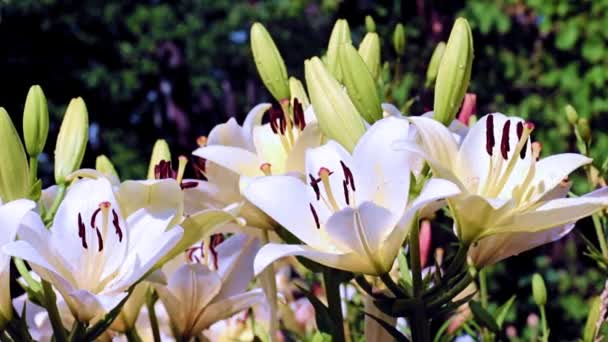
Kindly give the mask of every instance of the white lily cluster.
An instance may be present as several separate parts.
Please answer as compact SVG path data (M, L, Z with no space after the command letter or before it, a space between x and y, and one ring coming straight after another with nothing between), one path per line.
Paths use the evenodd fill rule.
M315 57L305 63L308 94L298 80L288 78L279 53L262 25L254 24L255 40L270 46L254 47L256 62L277 103L256 105L240 126L234 118L213 128L193 153L203 179L183 179L187 158L180 157L177 171L172 169L169 148L163 141L155 146L147 180L120 180L109 159L99 157L96 169L79 169L86 144L88 118L83 99L73 100L58 140L55 185L43 190L35 173L36 157L27 164L22 144L7 115L0 111L0 130L12 138L7 148L16 161L8 173L0 164L0 256L0 328L14 339L107 340L125 335L128 340L236 340L246 331L251 335L267 334L272 342L280 339L282 330L291 330L299 337L311 329L312 314L334 318L333 339L343 340L342 316L347 310L340 288L362 293L368 310L392 323L366 322L366 337L383 339L382 327L394 325L401 312L384 302L403 299L414 307L414 324L425 323L425 310L451 302L471 281L466 265L478 269L567 235L578 220L608 208L608 189L602 188L578 197L569 197L568 174L593 160L572 152L539 159L532 142L533 124L521 118L496 113L486 114L470 127L454 121L455 103L441 104L441 115L405 116L391 104L381 104L376 94L366 99L365 93L376 88L377 72L371 73L372 54L354 50L346 22L337 23L325 61ZM429 249L431 221L441 209L453 220L454 235L465 253L461 265L451 268L439 264L424 271L458 290L448 298L451 289L424 292L420 256L419 220L427 220L423 249ZM324 293L295 286L290 278L305 268L324 274ZM449 85L439 89L453 98L463 97L470 74L471 50L453 60L466 60L468 68L453 82L460 82L456 94ZM11 298L11 257L21 277L18 281L28 297ZM468 23L458 22L464 38L449 46L470 46ZM273 265L282 265L277 288ZM13 305L26 311L25 317L15 317ZM211 330L219 324L228 327L219 334ZM341 284L355 278L358 287ZM40 101L40 88L31 93ZM46 139L46 134L36 134L33 139ZM397 272L403 282L393 282ZM45 111L32 107L37 116Z

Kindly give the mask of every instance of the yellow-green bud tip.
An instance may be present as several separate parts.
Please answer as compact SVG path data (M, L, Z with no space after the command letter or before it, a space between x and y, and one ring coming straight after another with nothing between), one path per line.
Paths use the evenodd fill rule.
M27 197L30 189L29 178L29 172L27 160L22 142L8 114L5 109L0 107L0 137L2 137L2 142L0 145L0 151L3 161L0 165L0 200L5 203L14 200Z
M578 114L574 107L571 105L569 104L565 106L565 109L566 115L568 122L572 125L576 125L576 124L578 120Z
M541 275L537 273L535 273L532 278L532 284L533 296L535 303L539 306L544 306L547 301L547 293L544 281Z
M376 30L376 25L374 20L372 16L367 15L365 18L365 25L367 32L375 32Z
M325 61L330 72L338 81L342 81L342 72L339 63L339 48L345 43L352 43L350 29L348 23L345 19L338 19L335 24L332 30L329 41L327 50L326 59Z
M462 102L469 84L471 73L473 57L473 45L471 29L466 19L458 18L454 24L443 55L440 62L435 85L434 104L434 118L446 125L449 125L455 117L456 113Z
M23 128L25 144L28 154L33 157L38 156L43 150L47 139L49 124L49 116L46 98L42 89L39 85L35 85L29 88L24 108L23 119Z
M406 40L404 24L398 23L395 28L394 32L393 33L393 46L398 56L403 56L405 49Z
M377 33L367 33L364 37L359 46L358 52L363 60L367 66L374 80L377 80L380 74L381 64L381 60L380 41L379 37Z
M71 100L67 108L62 122L57 140L55 152L55 180L57 184L61 184L65 182L67 176L79 168L82 162L88 141L88 128L89 128L87 107L83 99L79 97Z
M162 160L171 162L171 154L169 146L165 140L159 139L154 144L150 160L147 177L149 179L155 179L155 168Z
M433 52L427 69L426 78L426 87L430 87L436 79L440 63L442 58L445 51L446 43L441 41L436 47Z
M259 23L254 23L251 28L250 34L251 38L251 47L257 70L263 82L266 87L277 101L281 101L290 98L287 71L282 57L272 38L264 26Z
M103 155L99 155L96 159L95 168L96 170L101 172L107 175L112 175L118 177L118 173L116 171L114 166L111 161L107 156Z

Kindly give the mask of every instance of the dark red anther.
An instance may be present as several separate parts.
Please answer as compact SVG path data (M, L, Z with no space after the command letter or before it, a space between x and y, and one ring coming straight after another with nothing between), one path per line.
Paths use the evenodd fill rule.
M510 127L511 121L507 120L504 125L503 128L502 133L501 146L500 146L503 159L506 160L508 159L508 152L510 151L509 140Z
M278 124L277 122L278 120L276 112L273 106L272 108L268 109L269 121L271 128L274 134L278 134L279 130Z
M293 108L294 116L294 123L298 128L300 131L304 130L304 129L306 125L303 108L301 104L298 100L297 98L294 98Z
M198 186L198 182L194 181L188 181L186 182L182 182L180 185L180 186L182 190L187 189L194 188Z
M356 190L355 185L354 178L350 168L347 167L343 161L340 161L340 163L342 167L345 179L347 185L351 185L350 186L353 192L354 191Z
M98 229L96 229L96 231L98 242L98 250L100 253L103 249L103 241L100 230Z
M119 222L119 218L117 212L113 209L112 208L112 213L113 217L112 222L115 228L115 232L119 238L119 242L121 242L123 237L122 229L121 228Z
M93 229L96 229L95 221L97 216L101 210L101 208L97 208L94 212L91 217L90 223L90 227Z
M313 177L312 174L309 174L310 182L310 184L314 191L316 196L316 201L320 200L320 190L318 184L320 180Z
M309 206L313 216L317 229L320 229L320 225L319 218L313 205L311 204L313 203L309 203Z
M495 145L494 130L493 115L489 114L486 119L486 149L487 153L491 156L493 155L493 149Z
M218 267L218 254L216 250L216 247L224 241L224 236L221 234L215 234L211 236L211 239L209 248L211 253L213 257L214 267L217 271Z
M522 140L521 139L523 135L523 124L521 121L517 123L517 132L518 140ZM523 159L525 158L527 150L527 138L520 152L520 158Z
M78 213L78 235L81 239L82 244L83 248L88 249L88 246L86 240L86 228L84 223L82 219L82 217L80 213Z
M348 205L350 204L349 199L349 194L348 183L346 179L342 181L343 187L343 188L345 199L346 204Z

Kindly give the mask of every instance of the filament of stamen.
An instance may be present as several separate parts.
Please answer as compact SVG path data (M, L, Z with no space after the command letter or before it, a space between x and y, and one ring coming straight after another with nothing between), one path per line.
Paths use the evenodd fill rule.
M521 137L518 142L514 150L513 157L509 160L506 168L501 175L499 181L495 185L490 195L493 196L497 196L500 192L506 183L518 159L515 155L518 155L523 147L527 145L527 141L530 135L534 128L534 125L530 123L525 123L523 131Z
M181 183L182 182L186 166L188 162L188 158L186 156L180 155L178 159L178 168L176 176L176 179L177 183Z
M331 205L334 211L338 211L339 207L332 191L331 186L329 181L329 177L332 173L329 169L322 167L319 171L319 178L320 178L324 188L327 195L327 199Z

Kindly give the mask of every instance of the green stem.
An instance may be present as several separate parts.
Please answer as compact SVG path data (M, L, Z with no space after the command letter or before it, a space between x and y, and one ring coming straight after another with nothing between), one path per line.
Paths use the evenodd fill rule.
M132 327L126 331L125 334L126 337L128 342L141 342L142 340L137 331L135 327Z
M15 265L18 272L23 278L29 288L36 293L42 293L42 288L40 283L32 277L23 259L14 257L13 260Z
M66 332L63 326L59 312L56 303L56 297L51 285L48 281L42 280L41 282L44 295L45 303L45 307L47 310L48 314L53 330L55 341L60 342L67 342L67 337Z
M549 335L547 323L545 308L544 306L539 306L540 310L541 318L541 322L542 336L541 340L544 342L548 342L549 340Z
M480 295L481 299L481 304L483 308L487 308L488 304L487 282L486 272L486 271L487 270L483 269L479 271Z
M38 167L38 163L37 156L30 156L29 159L29 168L30 186L33 186L37 180L38 179L37 175Z
M339 281L333 276L334 269L325 268L323 272L323 277L328 305L328 310L335 324L334 329L332 329L332 342L345 342L344 325L344 321L342 313L341 297L339 289L340 285Z
M608 248L607 243L602 225L599 216L595 213L592 217L600 247L602 254L602 256L606 259L608 259Z
M148 297L146 300L146 304L147 308L154 341L159 342L161 341L160 337L160 333L158 321L157 316L155 310L155 303L158 297L152 288L148 293Z
M261 282L265 293L268 299L270 306L270 320L269 333L270 341L276 341L277 339L278 324L277 301L277 291L274 267L273 263L262 272ZM268 230L262 230L262 244L268 244L270 240Z
M6 330L4 331L0 331L0 341L3 342L14 342L14 339L10 337L7 331Z
M468 245L462 243L459 247L455 256L446 270L443 277L449 278L455 274L463 270L464 266L465 266L468 252Z
M394 282L389 273L386 273L380 276L380 277L383 282L396 297L401 297L399 298L406 297L406 296L405 292Z
M83 336L86 331L86 328L84 324L80 322L76 321L75 320L72 330L69 335L68 340L71 342L76 342L81 341Z
M421 265L420 261L419 228L418 220L417 217L412 226L409 239L410 246L410 266L412 271L413 283L413 293L415 301L412 326L412 339L416 342L423 342L430 341L430 328L428 320L427 321L425 304L422 296L424 290L423 286Z
M44 219L45 224L46 224L50 223L53 219L57 210L63 199L66 193L67 188L66 184L59 184L58 187L56 196L53 203L52 203L51 207L47 212L47 214Z

